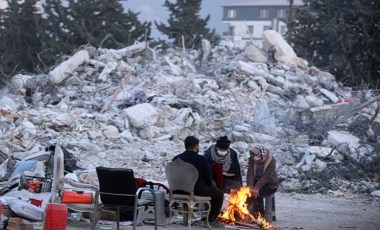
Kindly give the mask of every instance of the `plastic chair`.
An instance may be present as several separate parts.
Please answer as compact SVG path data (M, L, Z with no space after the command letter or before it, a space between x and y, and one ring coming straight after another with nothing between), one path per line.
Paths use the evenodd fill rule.
M120 213L120 208L125 207L133 207L133 229L136 229L137 215L138 209L143 208L146 203L152 201L150 200L139 199L143 191L148 191L153 198L154 206L154 214L155 230L157 230L157 204L157 200L156 195L152 189L147 187L136 188L135 179L133 171L134 170L122 168L115 168L97 167L96 169L99 182L99 188L100 198L103 204L116 207L117 225L117 229L119 229Z
M64 155L61 146L57 145L54 152L54 160L53 179L51 199L52 203L66 204L69 210L73 210L73 211L90 213L91 229L95 229L96 224L99 218L99 213L101 206L98 202L99 200L99 192L97 187L93 185L81 183L76 182L71 179L64 177ZM82 191L91 192L93 195L93 201L91 204L73 203L64 203L62 200L63 191L68 188L65 187L69 187L70 190Z
M208 217L211 207L211 197L207 197L197 196L194 195L194 187L196 182L198 178L198 172L196 168L189 163L185 162L180 159L176 159L176 160L167 164L166 169L166 177L168 181L170 189L172 193L171 200L169 205L170 217L169 222L171 222L173 212L177 212L183 215L183 221L186 226L191 226L191 222L193 214L198 213L206 213ZM211 228L208 221L208 218L206 218L206 223L207 227ZM178 191L184 192L189 195L179 194L178 195Z
M166 217L168 213L165 209L165 206L170 199L170 189L163 184L158 182L146 181L140 187L148 187L152 189L156 193L157 209L157 225L162 226L166 226ZM143 205L144 207L138 210L137 220L145 224L145 223L149 224L154 223L154 205L153 198L149 192L143 192L140 199L145 199L150 201Z

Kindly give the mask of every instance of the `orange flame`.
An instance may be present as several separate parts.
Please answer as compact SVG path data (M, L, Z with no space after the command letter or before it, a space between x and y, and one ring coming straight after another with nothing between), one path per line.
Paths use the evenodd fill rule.
M245 222L250 220L258 224L262 228L267 229L273 226L265 220L259 212L257 219L249 212L247 203L246 202L247 198L252 197L249 187L242 187L238 190L232 189L231 190L228 201L229 201L226 211L219 215L220 219L231 224L235 224L237 221L241 221Z

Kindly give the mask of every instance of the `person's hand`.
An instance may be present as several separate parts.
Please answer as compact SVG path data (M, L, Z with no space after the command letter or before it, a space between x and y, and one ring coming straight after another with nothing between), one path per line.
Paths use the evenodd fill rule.
M256 199L259 195L259 190L255 189L251 189L251 193L254 198Z

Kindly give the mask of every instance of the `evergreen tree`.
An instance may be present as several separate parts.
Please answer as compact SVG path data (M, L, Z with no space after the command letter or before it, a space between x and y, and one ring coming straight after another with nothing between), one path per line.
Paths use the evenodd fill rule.
M144 40L146 34L150 36L150 23L140 23L137 18L138 14L134 13L130 10L126 13L123 12L124 10L123 6L116 0L110 0L106 1L100 0L69 0L69 14L68 16L72 18L70 26L76 41L76 44L90 44L96 47L119 48L127 46L135 42Z
M335 74L338 79L349 85L358 85L364 82L378 88L380 76L380 1L366 0L339 1L337 0L304 0L305 6L295 9L293 20L289 24L289 28L287 38L300 56L304 58L314 65Z
M8 6L7 8L0 10L0 72L2 76L12 74L21 71L32 72L38 63L37 55L41 48L41 44L38 32L40 15L35 10L35 5L37 0L23 1L23 2L15 0L7 0Z
M205 19L200 18L199 12L201 7L202 0L178 0L174 3L172 3L168 0L166 0L163 6L167 7L170 13L171 11L168 21L168 26L162 23L154 22L160 32L166 35L171 39L174 39L174 45L178 46L182 46L182 37L183 37L186 48L199 48L201 45L201 39L207 39L213 44L217 43L221 39L216 33L214 29L211 31L207 28L207 24L210 18L210 14Z
M44 20L44 26L46 33L44 37L44 48L47 55L50 49L53 52L45 58L51 62L52 58L52 54L56 58L63 54L70 54L80 46L88 44L96 47L111 48L121 48L132 44L136 41L150 40L150 31L151 23L146 22L142 23L137 19L138 14L131 11L124 12L123 6L116 0L70 0L66 1L62 0L46 0L44 7L46 15L46 20Z
M69 9L63 6L62 0L45 0L45 4L43 5L44 11L44 19L41 24L41 29L44 33L41 33L41 37L43 44L43 48L40 54L40 56L46 66L52 66L56 61L60 57L66 54L71 54L74 49L78 47L78 44L75 44L75 41L71 27L72 19L67 17Z

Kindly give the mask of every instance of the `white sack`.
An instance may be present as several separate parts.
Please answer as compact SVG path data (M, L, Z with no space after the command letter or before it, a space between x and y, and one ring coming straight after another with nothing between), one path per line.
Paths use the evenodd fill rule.
M11 210L15 213L20 217L23 217L31 220L40 221L43 219L44 209L38 207L28 202L22 200L16 199L11 199L13 200L8 200L8 204Z

